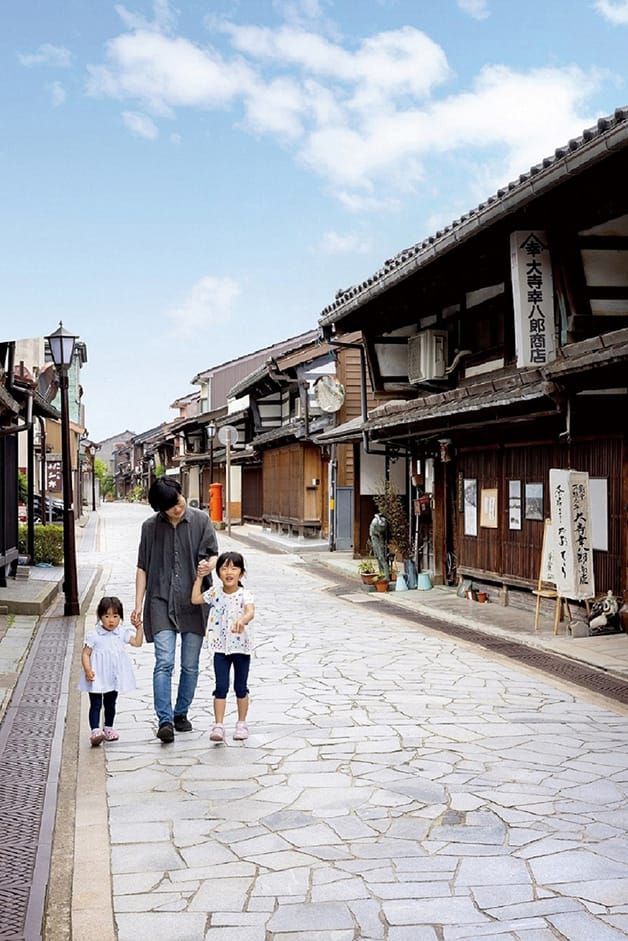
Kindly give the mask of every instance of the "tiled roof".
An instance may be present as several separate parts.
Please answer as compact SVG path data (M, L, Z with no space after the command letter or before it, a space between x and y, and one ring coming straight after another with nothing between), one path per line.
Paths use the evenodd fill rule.
M386 260L382 268L361 283L337 292L334 302L323 309L319 319L321 326L330 325L429 263L442 254L473 236L496 220L514 211L555 186L563 180L590 167L602 156L625 147L628 142L628 106L617 109L612 115L599 119L596 125L583 131L580 137L574 138L525 172L473 209L434 234Z
M255 447L289 437L301 437L304 430L305 424L302 418L290 423L284 424L270 430L254 437L252 444Z
M553 380L559 383L562 378L598 368L628 362L628 327L568 345L560 349L558 358L542 368L523 369L411 400L391 400L371 410L367 421L356 418L324 433L316 439L321 442L358 440L363 430L372 431L421 423L454 415L470 414L489 408L497 409L545 398L551 399L556 391Z
M268 357L277 356L296 348L305 343L309 342L317 337L317 330L311 330L252 352L245 354L204 370L196 375L191 381L196 384L198 381L211 376L218 371L237 363L255 358L265 351L268 351Z
M462 413L467 414L489 408L501 408L512 404L539 399L548 394L548 385L537 370L529 370L500 380L496 379L427 396L419 401L409 402L390 402L374 410L365 426L370 430L376 430L393 424L404 425L419 421L427 421Z

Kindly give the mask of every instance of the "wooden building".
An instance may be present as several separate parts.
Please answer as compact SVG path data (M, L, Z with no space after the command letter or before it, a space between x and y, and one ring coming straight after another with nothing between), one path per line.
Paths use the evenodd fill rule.
M250 417L251 434L246 437L244 450L234 458L242 468L247 485L243 490L242 516L245 520L258 521L277 532L306 537L325 538L328 533L328 453L315 442L316 436L331 422L331 413L322 410L316 394L317 383L323 376L335 380L335 358L329 344L319 344L317 332L311 332L303 341L269 358L253 372L231 388L229 398L233 409L244 410Z
M16 363L16 346L18 341L0 342L0 587L5 587L8 574L14 573L18 558L18 478L20 450L24 456L23 468L27 481L26 503L29 509L27 524L27 549L30 555L34 554L34 523L33 496L35 489L42 494L42 506L46 495L43 479L37 474L38 458L37 450L41 447L41 440L36 443L35 434L36 423L45 428L49 419L53 428L61 415L40 392L37 382L21 361Z
M252 437L251 419L247 402L240 404L228 403L230 388L263 365L268 359L317 336L317 331L313 330L211 367L193 377L192 382L198 387L194 392L176 399L171 407L178 409L179 416L143 441L144 460L147 465L179 480L184 494L193 505L208 507L211 484L221 484L223 503L229 488L231 522L239 522L243 519L245 503L255 519L261 512L261 500L255 502L261 486L261 465L256 457L247 452L247 443ZM227 454L221 431L226 426L236 429L238 439L229 450L234 459L227 488L226 469Z
M532 589L538 578L545 517L549 516L548 475L550 468L571 468L589 472L594 500L593 554L597 592L628 590L628 211L628 109L620 109L530 169L473 210L424 241L390 259L366 281L342 293L322 312L320 323L325 337L335 341L358 329L362 334L368 372L376 393L387 400L358 421L339 426L327 439L353 442L357 461L365 446L405 455L409 506L422 514L412 534L420 533L420 564L444 582L466 575L499 589Z

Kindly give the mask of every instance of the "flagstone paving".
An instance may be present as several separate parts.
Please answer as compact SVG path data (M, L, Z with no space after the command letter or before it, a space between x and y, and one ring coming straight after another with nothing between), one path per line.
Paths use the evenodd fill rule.
M197 697L189 714L195 729L163 747L156 738L151 694L152 646L134 652L140 689L119 699L119 741L105 746L114 912L120 941L154 941L155 937L202 941L536 941L614 941L628 936L628 727L625 710L608 707L526 671L391 616L381 617L375 605L357 607L335 596L296 559L246 547L247 585L255 592L257 647L251 670L250 739L233 743L234 705L229 701L226 745L209 744L212 682L208 652L204 650ZM108 574L99 591L119 594L131 611L137 536L147 508L113 504L102 507L100 552L87 560L105 565ZM238 544L219 534L221 548Z

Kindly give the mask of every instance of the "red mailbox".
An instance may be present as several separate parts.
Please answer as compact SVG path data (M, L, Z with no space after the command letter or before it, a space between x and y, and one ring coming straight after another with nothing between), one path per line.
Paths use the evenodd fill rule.
M223 487L221 483L212 483L209 487L209 501L210 519L215 523L223 521Z

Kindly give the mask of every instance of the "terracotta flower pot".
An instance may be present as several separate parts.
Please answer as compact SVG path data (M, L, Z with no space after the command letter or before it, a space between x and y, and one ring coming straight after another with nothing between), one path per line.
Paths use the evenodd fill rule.
M374 582L376 591L381 592L388 592L389 582L385 579L379 579Z
M372 585L374 582L376 577L376 573L360 573L362 582L367 585Z

